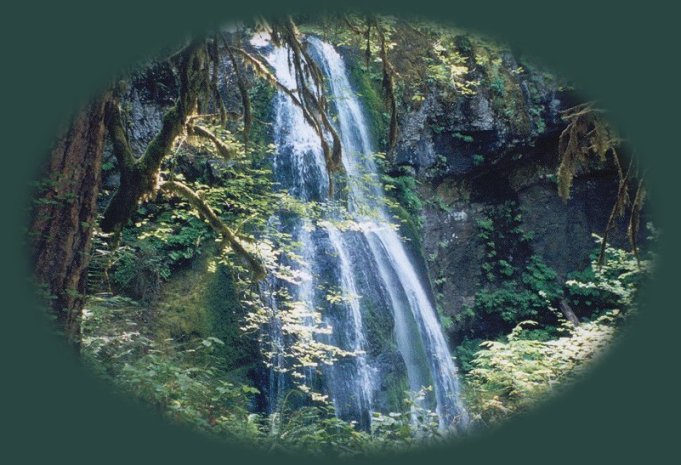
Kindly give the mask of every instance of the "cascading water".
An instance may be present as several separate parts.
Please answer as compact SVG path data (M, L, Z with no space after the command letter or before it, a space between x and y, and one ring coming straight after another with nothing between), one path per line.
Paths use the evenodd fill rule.
M300 255L304 260L303 270L309 279L295 290L295 299L309 308L324 308L324 320L334 329L327 342L357 355L339 361L324 370L322 384L332 400L339 418L356 420L361 427L368 428L373 410L385 410L385 402L378 400L380 392L389 381L386 369L378 369L381 355L367 353L370 346L364 321L368 305L389 312L394 326L394 343L403 363L409 389L413 392L432 385L434 395L423 400L424 407L435 408L441 428L461 428L467 424L467 416L460 399L456 370L426 288L387 213L368 131L359 100L350 85L343 60L332 46L310 36L307 40L310 53L324 74L336 119L336 129L340 136L347 184L347 208L359 228L349 231L336 228L332 221L322 222L326 226L312 230L305 218L291 219L289 229L301 246ZM276 98L274 134L277 151L274 164L275 179L301 201L327 201L329 180L318 134L306 121L300 109L281 91ZM290 89L297 88L294 70L286 48L274 48L266 57L278 80ZM330 304L318 290L323 287L340 289L342 297L340 303Z

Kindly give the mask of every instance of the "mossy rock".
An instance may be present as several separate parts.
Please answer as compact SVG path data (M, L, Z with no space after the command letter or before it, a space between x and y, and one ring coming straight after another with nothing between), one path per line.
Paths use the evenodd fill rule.
M217 352L220 358L222 367L226 370L235 372L245 368L251 368L260 358L257 342L254 337L242 333L243 319L247 310L241 303L229 267L220 264L217 269L213 280L207 290L205 302L207 308L212 334L224 342L224 346L220 346ZM245 371L239 377L245 376Z
M160 297L155 306L155 331L159 339L171 338L177 341L185 341L192 337L205 337L211 335L211 324L209 312L206 303L206 298L212 282L215 278L215 274L208 271L209 260L204 258L195 263L194 267L176 272L171 279L162 286Z
M225 344L216 346L215 353L222 368L226 370L233 370L246 366L252 366L259 358L256 342L242 333L241 328L245 310L241 304L228 267L216 263L214 251L208 251L188 269L177 272L162 288L161 295L155 307L155 333L158 340L170 338L178 342L185 342L195 338L217 337Z
M381 354L395 350L395 343L393 333L394 323L388 309L382 309L376 306L365 298L362 302L362 311L363 325L365 329L367 342L369 346L368 351L370 355L377 356Z

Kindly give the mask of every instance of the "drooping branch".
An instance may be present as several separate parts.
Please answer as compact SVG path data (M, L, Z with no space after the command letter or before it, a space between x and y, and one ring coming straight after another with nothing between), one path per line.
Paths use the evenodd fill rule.
M308 109L294 92L279 81L260 60L241 48L232 48L233 51L239 53L248 62L252 65L256 73L285 94L292 100L292 103L302 110L306 120L315 130L320 136L323 146L325 145L328 151L328 146L322 136L321 128Z
M222 158L228 161L233 159L234 155L233 151L212 132L205 128L201 126L195 124L193 125L189 125L188 127L191 132L195 134L203 137L211 141Z
M605 263L605 254L610 232L615 228L615 220L624 216L626 208L629 202L629 197L628 193L629 187L629 180L631 175L633 160L631 160L626 172L622 175L621 165L619 158L615 152L614 158L620 174L617 194L602 237L601 244L597 261L598 265L601 266Z
M252 120L250 99L248 93L248 89L238 63L231 48L227 43L223 35L222 37L224 44L225 42L226 49L234 70L242 102L243 114L243 131L244 147L247 152L248 148L248 143L251 125L252 125Z
M349 27L352 32L358 35L364 35L368 32L368 28L367 30L361 30L359 27L352 23L352 21L348 15L344 13L343 18L343 20L345 24Z
M642 176L641 176L631 208L632 209L628 226L627 235L638 265L640 268L640 259L638 249L637 233L640 227L640 216L646 196L646 191Z
M624 171L618 152L621 140L601 117L602 110L595 108L593 101L575 106L563 112L563 118L568 124L560 134L558 148L560 163L557 172L559 194L565 202L569 197L573 180L580 168L588 163L594 155L604 162L609 154L617 170L618 187L615 199L602 237L598 259L599 267L605 263L607 245L610 233L615 227L617 219L625 216L626 210L630 207L627 235L632 251L638 260L638 243L637 238L640 225L640 214L645 198L645 191L642 176L638 177L638 171L633 168L633 159L631 159L628 168ZM638 178L638 184L633 202L630 200L631 183Z
M315 115L321 119L316 125L321 127L318 132L322 133L321 128L332 137L332 148L330 152L327 148L324 152L328 171L331 173L340 171L342 167L342 156L340 139L327 114L326 101L323 90L324 86L324 78L321 70L306 50L299 38L300 34L290 16L283 21L274 21L272 28L276 31L280 41L287 46L292 55L291 60L294 68L300 101L306 108L309 114L316 120ZM308 84L308 79L314 84L316 92L311 91Z
M271 71L257 58L241 48L231 47L232 51L243 57L253 68L256 73L289 97L294 105L301 109L305 119L318 135L327 166L327 170L331 173L340 171L342 167L342 156L340 139L335 129L331 123L321 102L306 86L299 90L298 94L281 83ZM325 136L325 132L331 135L333 145L330 148ZM333 187L331 183L329 187L331 195L333 194Z
M594 144L592 140L592 129L594 124L596 111L593 107L593 103L589 102L575 107L564 112L563 117L568 123L559 136L559 144L560 164L557 171L558 189L559 194L565 202L569 197L573 179L580 166L587 163ZM605 141L597 143L599 148L598 153L601 157L606 156L603 147Z
M233 231L223 223L211 207L205 202L190 188L185 184L175 181L162 181L159 186L161 190L170 194L176 195L184 199L202 215L206 220L214 231L223 237L223 242L227 243L237 255L242 258L244 262L253 273L256 280L264 278L266 271L261 261L248 251L246 249Z
M207 51L212 67L212 71L210 79L210 88L217 106L220 117L220 121L223 125L226 122L227 114L225 106L219 91L218 82L219 77L220 59L217 34L215 35L212 41L207 44Z
M232 230L224 224L212 209L190 187L175 181L167 181L159 182L158 176L162 160L169 153L175 141L186 127L188 133L203 137L212 142L220 155L226 159L231 159L233 155L232 150L211 131L193 122L197 117L201 97L217 92L216 77L217 70L214 65L212 78L208 70L211 63L215 64L217 60L217 50L205 45L202 41L194 41L178 55L180 80L180 95L175 105L164 114L161 130L148 145L142 157L136 160L130 149L119 107L117 102L111 103L107 108L105 121L113 144L113 151L119 165L121 178L120 185L105 212L101 227L103 231L118 231L132 215L139 201L159 190L182 197L205 218L209 224L223 239L223 243L227 245L241 257L257 279L262 279L265 274L265 269L259 260L247 250ZM226 112L220 111L221 121L226 116Z

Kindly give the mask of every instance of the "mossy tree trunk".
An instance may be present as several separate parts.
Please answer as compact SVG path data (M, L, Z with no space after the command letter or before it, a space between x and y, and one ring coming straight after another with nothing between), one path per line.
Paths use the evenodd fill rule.
M175 105L165 113L160 131L150 142L141 158L137 159L133 155L128 142L118 103L113 101L106 107L106 122L113 145L113 152L118 162L120 175L120 184L104 213L100 226L104 232L118 232L128 221L136 209L140 200L155 193L157 189L159 171L164 157L169 154L173 144L182 131L189 117L196 109L200 96L206 92L209 86L208 71L208 58L203 40L194 40L179 55L180 95Z
M70 341L77 345L79 341L81 316L85 291L87 266L89 261L93 227L96 219L96 202L101 180L101 169L105 130L104 121L104 110L108 100L107 94L82 110L54 146L46 165L46 175L32 212L30 241L35 281L47 294L50 309L55 317L59 330L64 332Z
M216 232L224 237L223 244L228 245L244 260L254 274L256 281L265 277L265 268L255 256L246 250L234 233L222 222L210 207L188 186L178 182L161 180L160 171L163 160L169 154L177 138L185 130L205 138L214 144L218 153L226 159L232 158L231 150L214 134L205 128L191 122L193 118L200 114L201 97L213 95L219 97L216 83L209 78L210 58L208 51L212 46L203 40L196 39L177 55L180 84L180 94L175 105L164 114L162 127L148 145L140 158L135 158L130 147L118 102L113 100L105 107L105 122L113 147L113 153L118 163L120 175L120 185L107 206L100 224L102 231L119 233L133 215L140 202L153 196L160 189L182 197L198 210ZM215 51L213 59L219 60Z

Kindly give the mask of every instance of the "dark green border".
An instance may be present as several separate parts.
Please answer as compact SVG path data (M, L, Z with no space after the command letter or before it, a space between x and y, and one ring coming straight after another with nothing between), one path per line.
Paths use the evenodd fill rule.
M178 1L146 2L119 0L96 4L91 0L38 5L24 2L2 12L2 126L2 255L2 349L0 415L4 427L0 456L10 455L8 463L186 463L263 462L259 454L231 449L160 421L156 416L123 399L116 399L80 368L77 361L48 332L31 299L24 250L24 210L28 197L27 185L38 161L48 150L60 121L119 70L181 38L182 34L248 13L282 11L275 1ZM650 196L657 222L665 234L657 279L640 318L623 343L583 383L530 416L515 420L497 431L456 447L391 460L399 462L434 460L450 463L528 462L577 463L634 461L659 462L673 451L678 411L676 340L681 314L676 296L678 284L669 264L678 262L678 186L679 82L675 69L679 39L677 17L662 1L646 1L632 7L631 2L564 1L558 2L483 1L453 2L445 8L442 1L412 0L400 10L394 2L371 2L383 11L427 15L491 34L511 42L518 51L538 56L557 73L571 78L611 110L613 120L628 138L648 168ZM288 1L286 7L317 11L325 3ZM368 8L368 2L350 2Z

